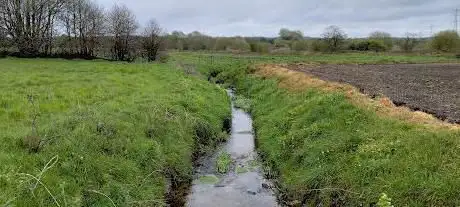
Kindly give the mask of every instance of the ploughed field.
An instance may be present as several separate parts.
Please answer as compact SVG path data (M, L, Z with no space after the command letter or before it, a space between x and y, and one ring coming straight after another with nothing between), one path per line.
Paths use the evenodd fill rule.
M406 106L414 110L430 113L439 118L454 123L460 123L460 64L389 64L387 65L319 65L315 66L307 65L291 65L290 69L301 71L315 76L321 79L351 84L360 89L360 91L373 97L383 95L388 97L398 106Z

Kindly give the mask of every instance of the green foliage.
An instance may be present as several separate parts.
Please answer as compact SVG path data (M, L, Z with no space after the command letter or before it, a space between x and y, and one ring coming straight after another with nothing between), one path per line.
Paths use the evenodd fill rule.
M377 207L394 207L391 202L391 198L390 198L386 195L388 194L382 193L377 204Z
M277 48L290 48L292 43L292 41L280 39L276 39L274 42L274 47Z
M311 44L311 50L315 52L323 52L327 50L327 46L323 41L319 40L314 40Z
M303 34L304 33L298 30L294 31L295 30L290 30L285 28L281 28L279 34L279 38L282 40L291 40L295 41L302 40L304 39Z
M384 46L387 50L391 50L393 47L393 40L390 34L386 32L379 31L375 31L369 35L369 39L371 40L375 40L380 42L384 44Z
M348 46L348 49L352 50L363 51L373 51L377 52L386 51L387 49L383 41L379 40L371 39L367 40L352 41Z
M221 37L223 38L218 38L214 47L214 49L219 51L226 50L248 51L251 49L249 44L248 44L244 38L240 37L234 37L230 38L226 37Z
M255 52L263 54L267 54L270 50L270 46L272 46L268 43L258 42L256 43L250 43L250 50L251 52Z
M1 59L0 64L0 87L5 90L0 91L0 171L0 205L7 204L15 206L55 206L57 202L62 206L113 206L112 201L118 206L128 206L137 201L155 201L144 205L153 206L163 202L167 176L182 180L190 179L192 175L192 161L195 150L204 148L203 144L211 146L220 141L223 121L230 116L229 100L225 91L205 81L189 76L167 64L130 64L99 61L75 61L34 59ZM41 115L37 117L37 133L42 141L42 145L37 153L31 153L23 147L23 138L30 135L30 105L26 99L29 94L34 95L36 106ZM198 122L205 126L206 141L196 142L196 126ZM32 139L26 142L37 142Z
M454 206L458 204L456 186L460 185L459 168L455 163L460 159L456 146L460 145L459 131L435 131L416 125L404 123L393 119L379 117L372 111L361 109L351 104L342 93L326 93L313 89L300 92L291 92L278 87L278 79L265 79L241 74L252 70L243 65L250 63L291 63L300 62L345 64L454 62L455 58L447 56L422 56L371 54L349 54L294 56L267 56L249 57L224 55L219 58L219 63L208 67L200 66L203 71L217 67L221 68L220 72L237 87L238 92L251 100L251 110L258 139L258 149L266 165L271 168L271 172L279 178L280 188L288 200L296 200L321 201L325 206L335 201L343 201L342 206L365 206L375 204L380 200L399 206ZM193 54L183 55L181 59L197 62ZM392 196L392 201L378 194L383 191Z
M220 173L224 174L228 172L230 168L232 161L231 155L227 153L223 152L217 157L216 164L217 172Z
M279 180L283 182L281 186L290 200L302 200L307 197L312 201L321 200L325 205L334 200L344 201L343 206L369 205L379 200L378 192L385 191L392 195L393 202L399 206L454 206L460 201L453 199L457 193L454 186L460 185L459 167L444 163L456 163L460 156L456 151L456 146L460 144L458 131L432 131L419 126L377 116L375 112L361 109L349 103L344 94L334 93L326 93L311 89L303 92L291 92L278 88L276 79L263 79L252 77L240 82L238 89L244 94L249 95L253 105L251 110L258 139L258 147L266 164L279 174ZM305 193L311 189L334 189Z
M291 49L295 51L307 51L308 49L308 43L309 45L308 41L302 40L298 41L293 41L291 45Z
M369 50L372 51L379 52L386 51L387 49L384 42L380 40L372 40L372 39L367 42L369 42L368 47Z
M448 30L446 31L442 31L434 35L432 42L432 48L437 51L444 52L455 52L455 50L459 47L460 43L460 38L457 32L455 31Z
M249 112L251 107L251 103L250 100L241 95L236 95L238 96L235 96L234 104L236 108L238 108L242 109L247 112Z

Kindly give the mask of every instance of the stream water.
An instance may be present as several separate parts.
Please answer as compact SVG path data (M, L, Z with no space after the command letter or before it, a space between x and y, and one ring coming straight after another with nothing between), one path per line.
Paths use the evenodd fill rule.
M255 151L255 142L251 116L244 111L235 107L232 101L232 126L231 135L227 143L212 155L204 157L198 160L198 166L195 170L194 179L191 192L188 197L186 206L195 207L212 207L216 206L223 207L231 206L234 207L241 206L262 207L277 206L276 197L271 189L273 185L269 181L264 178L261 166L257 160L257 154ZM221 153L230 154L232 162L227 173L217 173L216 161ZM233 92L229 91L229 95L233 98Z

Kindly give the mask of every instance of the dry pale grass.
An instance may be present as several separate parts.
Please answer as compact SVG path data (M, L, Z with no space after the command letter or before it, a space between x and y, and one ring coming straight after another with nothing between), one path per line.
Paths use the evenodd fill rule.
M398 119L404 121L421 125L434 129L441 129L460 130L460 125L456 124L452 124L438 119L430 114L418 111L413 111L406 107L396 107L388 97L380 97L373 99L365 94L360 93L358 89L348 84L344 84L340 83L322 80L310 75L297 71L289 70L287 65L263 64L255 67L254 74L261 77L270 78L274 77L279 79L279 87L294 91L302 91L309 88L315 88L327 92L340 92L344 93L348 100L353 104L363 109L375 111L378 115Z

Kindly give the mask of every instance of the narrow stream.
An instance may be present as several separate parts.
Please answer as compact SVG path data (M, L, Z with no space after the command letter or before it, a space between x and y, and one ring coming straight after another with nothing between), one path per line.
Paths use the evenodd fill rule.
M232 100L232 126L231 135L227 143L218 150L212 155L201 158L195 172L192 190L187 199L187 206L194 207L212 207L217 206L221 207L240 206L263 207L278 206L275 195L271 189L272 183L265 179L260 164L257 160L257 154L255 151L255 143L252 124L252 120L249 114L235 107ZM216 165L218 158L221 154L229 154L232 160L229 169L226 173L219 173ZM229 91L229 95L233 98L233 92Z

